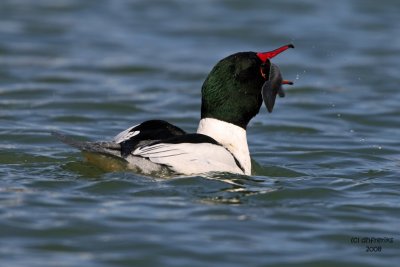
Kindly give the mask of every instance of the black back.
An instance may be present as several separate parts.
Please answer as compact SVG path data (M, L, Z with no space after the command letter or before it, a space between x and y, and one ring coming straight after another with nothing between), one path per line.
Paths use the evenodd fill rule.
M128 156L130 153L138 147L141 146L179 136L186 134L186 132L179 128L165 121L161 120L150 120L142 123L131 129L129 132L139 131L139 133L128 139L120 143L121 147L121 156L124 157Z

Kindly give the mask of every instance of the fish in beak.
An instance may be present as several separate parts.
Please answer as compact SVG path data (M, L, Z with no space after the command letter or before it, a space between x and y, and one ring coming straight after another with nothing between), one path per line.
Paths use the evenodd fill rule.
M283 80L282 75L278 66L270 62L270 59L290 48L294 48L293 44L289 44L272 51L261 53L257 53L258 58L262 61L261 67L260 68L261 74L265 80L265 81L262 87L261 92L263 99L269 113L271 113L273 109L277 94L281 97L285 97L285 93L283 90L282 85L287 84L292 86L293 82L287 80Z

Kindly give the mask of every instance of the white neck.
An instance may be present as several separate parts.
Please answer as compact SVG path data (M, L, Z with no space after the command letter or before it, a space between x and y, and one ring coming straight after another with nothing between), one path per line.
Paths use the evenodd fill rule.
M244 170L246 175L251 175L251 163L246 134L246 130L236 125L212 118L204 118L200 120L198 128L197 133L206 135L211 137L222 145L232 153L240 163Z

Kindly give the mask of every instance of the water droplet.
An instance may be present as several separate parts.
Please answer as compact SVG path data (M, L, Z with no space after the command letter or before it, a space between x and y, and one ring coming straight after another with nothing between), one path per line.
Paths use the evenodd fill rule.
M341 116L341 114L337 114L337 117L340 118Z
M238 220L242 221L247 220L248 220L249 217L245 215L239 215L238 218Z

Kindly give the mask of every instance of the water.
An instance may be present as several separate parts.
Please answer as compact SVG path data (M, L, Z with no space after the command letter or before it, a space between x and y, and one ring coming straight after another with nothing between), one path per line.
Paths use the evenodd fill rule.
M330 1L154 1L2 0L0 7L0 266L304 266L395 266L400 260L400 192L400 107L400 38L398 33L400 5L396 0L368 1L348 0ZM253 159L258 163L254 176L219 175L159 179L139 176L129 172L105 172L83 161L81 154L49 136L50 130L60 130L83 139L96 140L107 139L131 125L152 118L165 119L189 131L195 131L199 117L201 84L213 65L221 58L238 51L266 51L291 42L297 46L274 60L281 68L285 78L295 80L295 86L287 89L287 98L278 99L273 113L268 115L265 109L249 124L248 137ZM383 238L381 243L363 243L364 237ZM367 246L381 247L380 251L367 252Z

